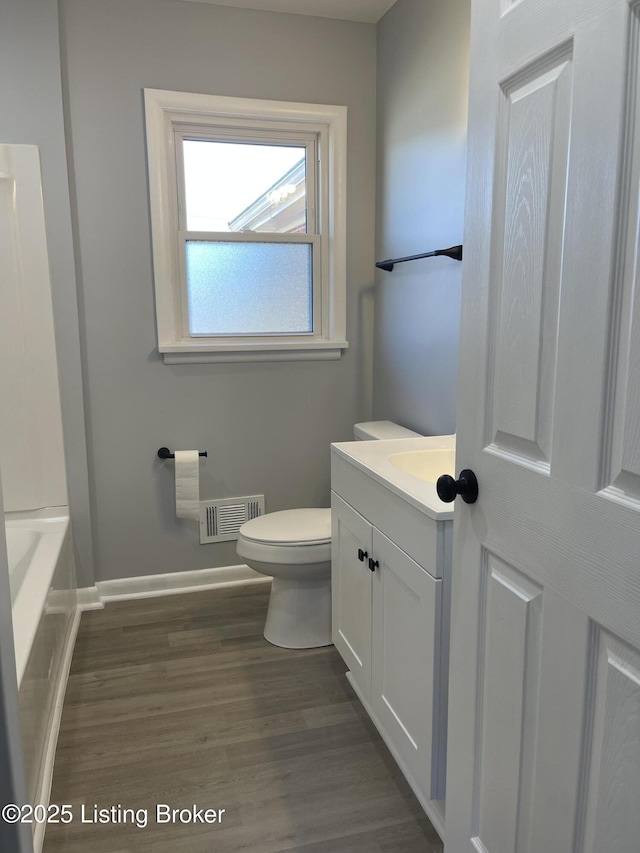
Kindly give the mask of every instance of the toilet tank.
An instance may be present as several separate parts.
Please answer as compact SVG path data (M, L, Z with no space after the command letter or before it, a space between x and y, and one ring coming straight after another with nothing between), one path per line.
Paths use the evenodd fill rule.
M393 439L422 437L420 434L390 421L384 420L383 421L363 422L354 425L354 438L357 440L370 440Z

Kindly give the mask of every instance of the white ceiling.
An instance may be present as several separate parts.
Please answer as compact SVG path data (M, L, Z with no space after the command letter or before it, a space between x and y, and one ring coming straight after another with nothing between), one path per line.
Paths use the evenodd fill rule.
M269 11L283 12L364 22L376 23L397 0L190 0L194 2L202 2L217 5L247 8Z

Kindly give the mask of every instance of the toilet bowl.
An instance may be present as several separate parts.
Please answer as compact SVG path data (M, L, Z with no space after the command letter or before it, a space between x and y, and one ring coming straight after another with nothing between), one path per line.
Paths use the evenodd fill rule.
M243 524L239 530L237 552L248 566L258 572L273 578L264 635L271 644L287 648L312 648L331 644L331 509L295 509L266 514ZM354 438L358 440L413 438L420 434L389 421L376 421L354 424Z
M273 578L264 635L267 640L274 645L289 648L312 648L331 644L331 510L323 509L296 509L270 513L248 521L240 528L237 545L238 554L250 568Z

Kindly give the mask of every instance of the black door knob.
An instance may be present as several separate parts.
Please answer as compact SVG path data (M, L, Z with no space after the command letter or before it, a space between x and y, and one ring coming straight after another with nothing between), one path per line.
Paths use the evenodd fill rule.
M379 567L379 561L375 561L371 558L369 558L368 562L368 566L371 571L374 572L377 567Z
M443 475L438 478L436 485L438 495L441 500L448 503L454 501L459 494L465 503L471 504L477 501L478 493L478 484L474 473L469 469L465 469L460 472L458 481L449 475Z
M363 549L358 549L358 557L359 561L364 562L364 560L368 557L368 553L367 552L362 550Z

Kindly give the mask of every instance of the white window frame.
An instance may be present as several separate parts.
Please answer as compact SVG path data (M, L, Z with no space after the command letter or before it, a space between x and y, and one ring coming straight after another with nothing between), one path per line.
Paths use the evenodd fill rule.
M346 107L248 99L150 89L144 89L158 345L166 363L337 359L348 346L346 331ZM241 140L255 138L286 141L299 140L311 148L317 161L316 177L311 176L309 200L309 234L289 235L188 232L180 211L182 187L180 139L185 138L220 139L226 137ZM314 331L300 335L203 336L189 334L186 312L186 284L183 260L185 239L268 241L283 240L312 243L314 262Z

